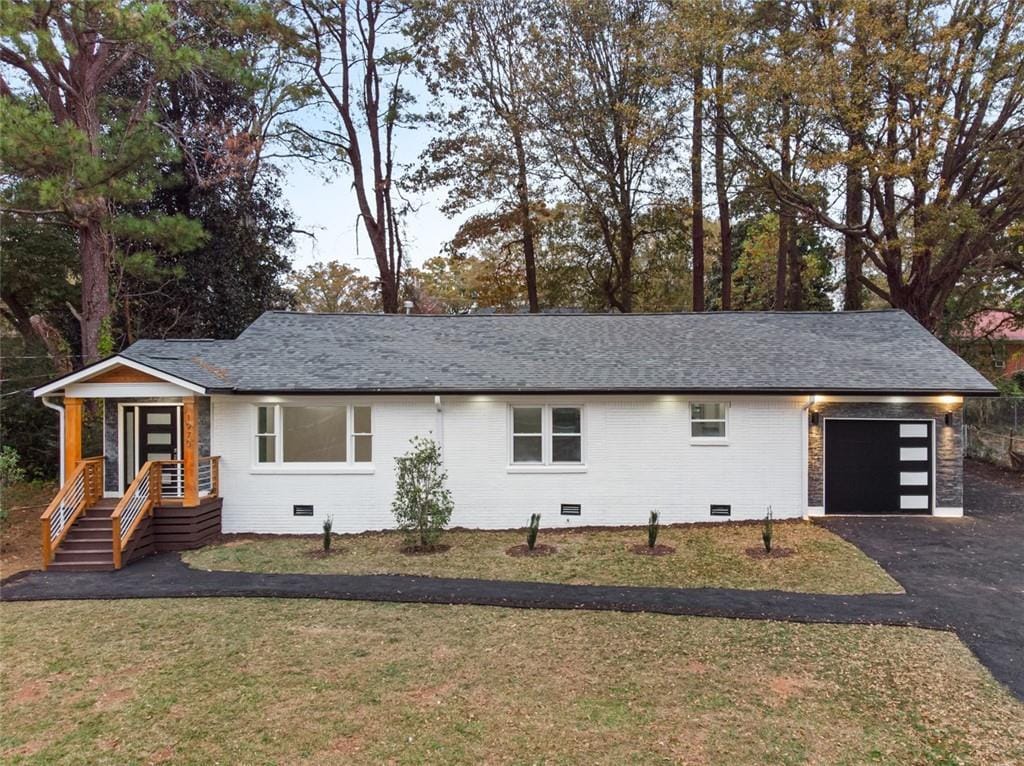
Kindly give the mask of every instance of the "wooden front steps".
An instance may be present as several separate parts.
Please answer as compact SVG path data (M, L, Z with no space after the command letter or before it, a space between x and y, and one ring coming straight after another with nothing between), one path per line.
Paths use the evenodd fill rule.
M152 514L143 519L124 552L123 565L156 552L183 550L200 547L215 538L220 532L220 514L222 502L220 498L204 498L196 508L186 508L179 505L157 506ZM102 498L81 513L60 543L48 568L55 571L114 571L112 525L111 516L120 498Z
M103 498L83 512L75 521L56 551L49 568L58 571L108 571L114 569L112 545L112 529L110 516L118 500Z

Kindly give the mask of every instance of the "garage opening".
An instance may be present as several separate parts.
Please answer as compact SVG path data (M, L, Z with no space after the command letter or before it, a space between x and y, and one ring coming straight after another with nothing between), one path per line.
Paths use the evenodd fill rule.
M827 418L824 425L825 497L825 513L830 514L928 514L932 513L933 474L932 421L836 419Z

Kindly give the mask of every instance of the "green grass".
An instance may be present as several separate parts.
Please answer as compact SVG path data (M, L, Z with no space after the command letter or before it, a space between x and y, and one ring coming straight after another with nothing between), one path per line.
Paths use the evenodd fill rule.
M1020 763L1024 758L1024 708L992 679L953 634L904 628L813 625L625 614L311 601L205 600L0 604L0 648L2 652L0 761L13 764L272 763L628 763L829 764Z
M453 547L445 553L411 556L401 553L402 537L394 532L339 536L335 541L336 554L326 559L310 555L320 549L320 537L290 537L242 538L183 554L184 560L194 568L261 572L378 574L399 573L436 576L576 583L684 587L721 587L831 593L903 592L899 585L858 549L821 527L807 522L780 522L775 524L775 546L794 549L794 556L759 561L746 555L746 548L761 548L760 524L681 525L663 528L657 542L677 548L675 553L661 558L634 554L631 546L646 543L646 528L541 531L538 542L555 545L559 552L546 557L508 557L506 550L525 541L525 531L450 531L441 540Z

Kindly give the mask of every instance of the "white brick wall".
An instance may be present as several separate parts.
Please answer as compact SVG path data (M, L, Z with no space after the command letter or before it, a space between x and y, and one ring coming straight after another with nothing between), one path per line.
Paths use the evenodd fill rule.
M590 397L442 397L445 462L456 507L451 524L470 527L501 528L524 526L532 512L541 512L544 526L643 524L652 508L661 511L664 523L716 520L708 514L711 503L731 504L733 520L763 518L765 506L771 504L777 518L802 516L802 399L789 397L730 397L728 445L715 446L691 444L687 398L666 396ZM350 532L393 527L390 505L394 487L394 457L405 452L412 435L434 433L438 423L433 397L321 398L327 401L373 405L374 473L365 475L262 473L253 470L252 406L267 398L216 397L213 409L213 453L221 455L221 486L224 499L223 526L225 532L318 533L324 515L333 515L335 531ZM509 472L508 405L514 399L517 403L576 404L584 406L585 472ZM581 517L561 517L560 503L582 503ZM314 518L293 517L293 504L314 504Z

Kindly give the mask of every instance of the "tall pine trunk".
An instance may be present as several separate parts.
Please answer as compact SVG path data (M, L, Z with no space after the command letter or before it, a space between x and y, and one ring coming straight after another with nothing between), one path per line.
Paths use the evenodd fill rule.
M728 193L725 163L725 147L726 117L722 91L724 87L724 66L720 57L715 63L715 153L714 157L716 190L720 225L720 265L722 274L721 301L722 310L731 310L732 274L732 240L730 207Z
M700 57L693 71L693 120L691 154L692 212L692 246L693 264L692 268L693 288L693 310L702 313L705 309L704 267L703 178L702 174L703 112L704 89L703 84L703 57Z
M81 286L81 311L79 316L83 361L88 364L99 359L101 352L101 340L105 324L111 313L109 278L110 249L108 237L104 227L105 217L101 212L86 217L78 226L79 246L82 279ZM98 204L97 208L106 207Z
M535 240L536 235L530 203L526 155L522 137L517 131L514 136L517 167L517 181L516 188L521 230L525 268L526 283L530 313L540 313L537 283Z
M843 309L849 311L863 309L863 292L860 282L863 264L863 253L859 238L850 234L844 234L844 296ZM861 226L863 217L863 183L859 172L852 164L846 167L846 193L845 224L849 227Z
M778 209L778 239L776 269L776 279L774 305L774 310L783 310L786 305L787 271L789 256L791 216L785 204L780 201ZM792 171L791 152L791 145L788 129L790 110L788 98L784 96L782 102L781 121L782 125L780 175L783 183L788 184L790 180Z

